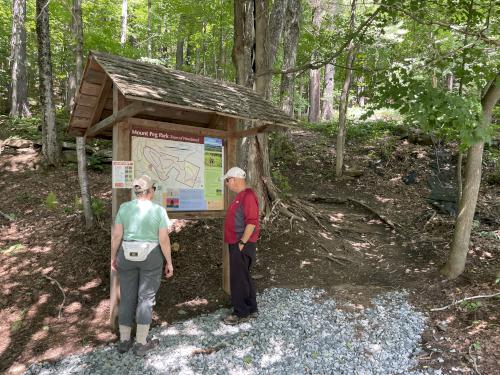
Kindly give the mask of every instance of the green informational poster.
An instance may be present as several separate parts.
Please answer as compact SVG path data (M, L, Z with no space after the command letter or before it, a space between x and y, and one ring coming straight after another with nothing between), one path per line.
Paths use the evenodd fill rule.
M224 210L224 183L222 179L224 169L223 160L224 151L222 139L197 136L182 133L152 129L132 128L132 159L134 163L135 178L145 173L158 183L154 200L170 211L191 211Z
M223 209L223 185L221 185L223 174L223 148L221 139L205 137L204 146L205 144L204 159L205 200L206 200L208 209Z

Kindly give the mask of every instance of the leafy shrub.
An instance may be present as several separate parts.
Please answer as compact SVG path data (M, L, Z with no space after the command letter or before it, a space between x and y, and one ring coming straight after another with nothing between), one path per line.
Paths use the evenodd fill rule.
M45 206L51 210L56 208L58 204L57 198L55 193L53 192L49 192L44 202Z
M98 198L93 198L91 201L91 207L94 215L98 220L100 219L104 216L105 212L105 201Z

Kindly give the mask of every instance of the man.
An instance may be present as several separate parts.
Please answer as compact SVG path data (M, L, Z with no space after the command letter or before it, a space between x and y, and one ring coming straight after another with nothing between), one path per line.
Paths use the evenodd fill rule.
M169 219L165 209L152 201L156 190L154 183L149 176L144 175L133 181L133 190L137 199L122 204L118 211L112 233L112 243L111 268L118 271L120 282L120 291L121 297L119 309L119 321L120 341L118 345L118 351L125 354L132 346L131 333L134 317L137 324L134 353L138 355L144 355L158 343L154 340L147 340L150 325L152 318L152 309L155 303L155 297L160 285L163 267L163 260L166 260L164 272L167 279L173 276L170 241L168 235Z
M224 319L224 323L234 325L249 320L249 318L257 316L256 290L250 274L250 268L256 258L256 242L259 237L260 228L259 223L259 208L257 196L252 189L246 185L246 173L241 168L233 167L227 171L223 178L229 190L237 194L227 211L225 220L224 241L229 244L230 267L230 280L231 300L233 307L233 312Z

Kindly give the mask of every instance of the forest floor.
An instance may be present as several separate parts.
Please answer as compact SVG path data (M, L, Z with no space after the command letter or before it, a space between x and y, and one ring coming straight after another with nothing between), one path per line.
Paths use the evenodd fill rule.
M374 295L393 290L406 289L415 308L428 314L428 327L423 335L419 366L443 369L444 373L496 374L500 365L499 298L487 298L474 300L435 312L430 311L466 297L498 293L500 286L495 280L495 273L500 268L499 185L486 182L494 169L492 162L485 161L483 179L465 272L453 282L439 276L439 269L445 261L451 245L454 218L438 211L426 201L430 194L428 181L436 167L441 171L453 170L451 150L436 150L434 146L419 145L390 132L380 132L369 141L362 137L354 137L346 146L346 164L353 177L334 178L335 140L322 131L297 131L275 141L273 160L274 179L283 192L283 200L291 194L320 217L319 224L310 217L306 223L292 222L273 213L264 226L258 248L258 260L253 270L258 291L273 287L300 288L319 287L325 289L344 309L364 309ZM37 167L38 152L32 148L16 149L4 148L0 155L0 372L18 374L35 361L54 360L68 354L86 351L118 339L109 326L109 272L111 176L109 168L89 172L90 186L100 218L96 229L86 232L77 202L79 191L76 167L70 164L56 170ZM221 262L222 220L177 221L170 238L180 246L173 254L175 277L162 283L155 308L154 325L166 324L228 306L228 299L221 289Z

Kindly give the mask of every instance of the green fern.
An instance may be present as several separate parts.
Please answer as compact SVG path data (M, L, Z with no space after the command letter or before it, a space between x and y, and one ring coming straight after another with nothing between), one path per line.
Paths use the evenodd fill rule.
M57 207L58 203L56 195L54 192L49 192L49 193L46 198L44 204L45 202L46 207L50 209L54 209Z

